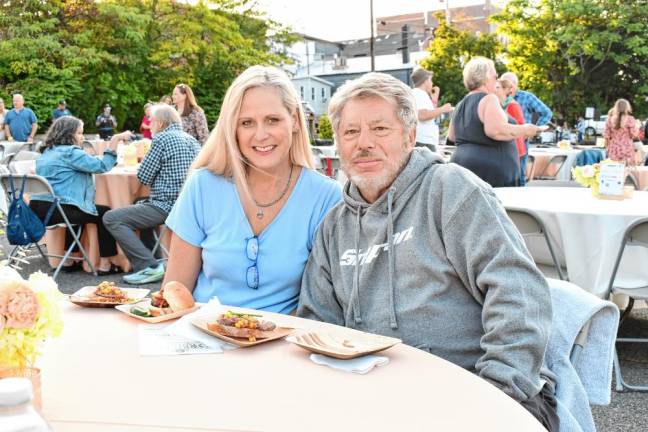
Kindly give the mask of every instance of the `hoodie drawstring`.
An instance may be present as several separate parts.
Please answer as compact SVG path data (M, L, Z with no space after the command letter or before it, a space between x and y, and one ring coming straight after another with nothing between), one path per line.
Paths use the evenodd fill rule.
M387 195L388 221L388 261L389 283L390 318L390 326L393 330L398 328L396 314L394 296L395 296L394 287L395 260L393 230L392 201L393 199L394 189L390 188Z
M354 320L356 324L362 323L362 319L361 315L359 297L359 272L360 252L359 248L360 228L361 212L361 208L358 208L356 221L355 240L355 244L356 256L354 274L353 287L351 295L353 302Z

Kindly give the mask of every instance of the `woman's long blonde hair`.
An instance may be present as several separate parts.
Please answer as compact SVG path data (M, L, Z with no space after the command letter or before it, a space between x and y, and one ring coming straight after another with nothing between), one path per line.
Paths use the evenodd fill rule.
M279 92L284 106L291 115L295 114L297 118L297 128L293 133L289 155L291 163L308 168L313 168L314 164L306 122L299 98L291 81L283 71L274 67L257 65L249 68L237 77L228 89L224 97L217 123L194 162L192 166L192 170L205 167L215 174L232 179L244 192L249 197L251 197L247 180L247 171L245 165L249 164L244 158L239 149L236 137L237 124L243 97L246 91L252 88L261 87L276 88Z

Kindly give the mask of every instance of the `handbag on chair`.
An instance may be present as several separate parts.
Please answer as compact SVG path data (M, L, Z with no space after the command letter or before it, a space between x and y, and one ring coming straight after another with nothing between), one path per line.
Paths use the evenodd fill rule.
M26 182L26 176L23 176L23 181L19 193L16 193L16 189L13 176L9 175L11 191L10 191L11 201L8 210L8 218L6 231L8 240L11 245L18 246L25 246L39 241L45 234L47 224L51 217L56 206L57 197L48 210L44 220L40 219L28 205L24 200L23 196Z

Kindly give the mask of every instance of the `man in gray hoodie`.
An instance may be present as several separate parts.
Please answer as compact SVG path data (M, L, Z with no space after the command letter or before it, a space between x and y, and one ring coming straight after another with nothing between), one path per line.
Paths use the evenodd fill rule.
M344 200L330 211L320 227L303 278L297 315L374 333L401 338L405 343L432 353L474 372L518 401L551 431L559 429L551 373L542 367L551 321L551 304L548 285L531 258L519 233L508 217L490 187L469 171L453 164L442 164L428 149L414 148L416 129L416 109L413 96L405 85L387 74L371 73L343 85L332 98L329 109L343 168L349 179L344 188Z

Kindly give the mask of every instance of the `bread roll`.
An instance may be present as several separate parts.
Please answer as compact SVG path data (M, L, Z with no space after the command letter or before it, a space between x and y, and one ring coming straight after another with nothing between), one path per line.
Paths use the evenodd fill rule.
M164 285L163 292L163 296L169 305L170 309L174 312L186 309L191 308L196 304L191 292L181 283L175 281L171 281Z

